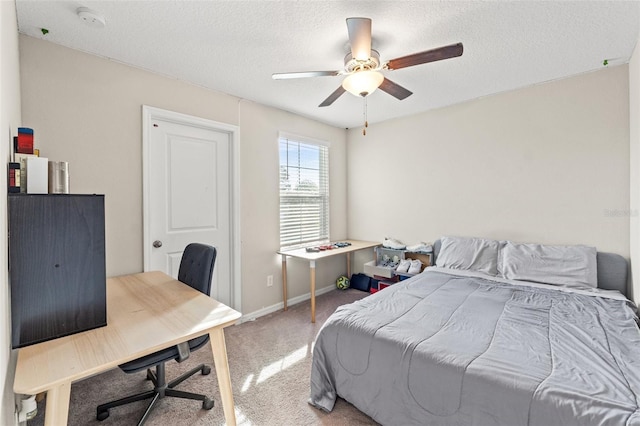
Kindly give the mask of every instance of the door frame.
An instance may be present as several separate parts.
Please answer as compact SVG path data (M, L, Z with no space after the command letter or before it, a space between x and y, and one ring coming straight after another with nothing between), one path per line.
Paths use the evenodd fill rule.
M148 271L152 240L149 227L149 143L150 127L155 119L228 133L230 141L230 198L229 212L230 222L230 238L231 260L230 271L232 308L241 312L241 277L240 208L240 178L239 174L240 142L240 134L238 126L228 124L150 106L142 105L142 152L143 162L142 166L143 178L143 237L144 271Z

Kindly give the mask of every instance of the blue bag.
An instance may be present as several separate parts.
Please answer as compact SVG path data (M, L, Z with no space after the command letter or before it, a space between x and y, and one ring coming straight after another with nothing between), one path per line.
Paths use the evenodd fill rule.
M371 291L370 290L370 277L361 273L351 275L350 285L350 289L351 288L367 292Z

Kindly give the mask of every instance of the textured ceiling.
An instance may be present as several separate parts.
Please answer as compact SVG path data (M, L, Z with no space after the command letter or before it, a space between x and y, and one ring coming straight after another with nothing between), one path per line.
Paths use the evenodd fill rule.
M379 90L368 96L369 123L379 122L534 84L600 69L605 58L611 67L628 62L637 41L640 22L640 3L627 1L500 1L496 2L474 1L225 1L43 1L17 0L18 24L22 33L243 98L289 111L340 127L360 127L363 121L363 100L347 93L327 108L317 108L319 104L340 85L342 76L274 81L271 73L282 72L342 69L344 55L349 51L346 18L360 16L372 18L373 47L379 51L382 61L458 42L465 44L463 57L383 73L389 78L412 91L414 95L400 101ZM75 11L82 5L104 14L107 24L105 28L92 28L78 18ZM49 33L43 36L41 28L49 29Z

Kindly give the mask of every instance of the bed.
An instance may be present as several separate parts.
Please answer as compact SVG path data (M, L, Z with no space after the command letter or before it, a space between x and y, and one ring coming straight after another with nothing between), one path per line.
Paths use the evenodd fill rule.
M338 395L383 425L541 425L640 425L640 340L635 305L627 299L627 261L620 256L583 246L548 246L456 237L444 237L435 244L436 266L427 268L422 273L354 303L339 307L319 331L313 351L309 404L330 412Z

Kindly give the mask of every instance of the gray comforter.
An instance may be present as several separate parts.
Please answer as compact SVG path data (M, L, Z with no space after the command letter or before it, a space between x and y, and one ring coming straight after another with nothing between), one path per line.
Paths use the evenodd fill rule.
M541 425L640 425L638 398L640 394L640 335L631 303L626 300L573 293L549 288L515 285L427 270L421 274L352 304L340 307L326 322L317 337L313 353L310 404L330 412L339 395L383 425Z

